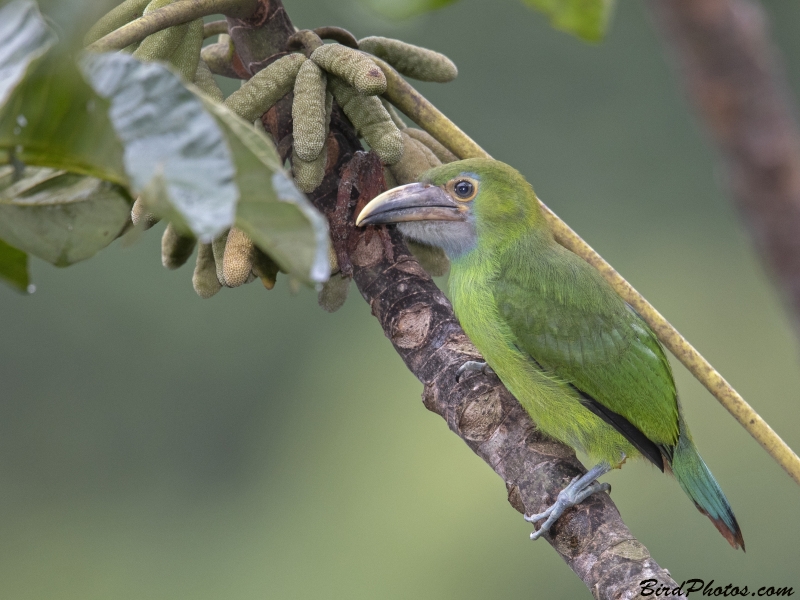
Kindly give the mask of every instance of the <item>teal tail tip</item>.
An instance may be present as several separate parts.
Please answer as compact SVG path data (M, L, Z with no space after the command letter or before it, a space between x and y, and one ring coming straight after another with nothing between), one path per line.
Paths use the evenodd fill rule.
M734 549L740 548L745 552L745 545L742 533L735 516L724 494L692 442L682 431L671 464L672 470L679 484L701 513L705 514Z

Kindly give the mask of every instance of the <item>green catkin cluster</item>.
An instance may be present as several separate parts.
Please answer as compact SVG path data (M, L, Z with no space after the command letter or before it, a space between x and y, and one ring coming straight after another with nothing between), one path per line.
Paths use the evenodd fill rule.
M207 299L213 296L221 289L222 285L218 279L212 244L199 244L195 268L192 279L194 289L200 298Z
M327 136L329 115L327 111L327 79L325 73L311 60L304 62L298 71L294 86L294 97L292 107L293 129L293 146L297 156L302 160L309 162L314 160L320 155Z
M183 41L189 29L189 24L183 24L159 31L148 36L140 43L137 49L133 52L133 56L142 61L148 62L157 61L165 61L169 59ZM171 4L172 0L152 0L147 6L143 13L145 15Z
M149 212L146 206L139 196L134 203L131 212L131 219L134 226L141 226L145 230L149 229L159 222L159 219L153 213Z
M315 190L324 179L328 153L327 139L322 150L314 160L310 161L305 161L298 156L296 150L293 150L291 163L297 188L304 193L309 193Z
M239 228L233 227L228 234L225 246L223 261L223 271L225 284L229 287L238 287L251 280L254 260L254 245L250 238Z
M382 94L386 91L387 83L382 70L366 55L358 51L342 45L335 43L321 46L312 52L310 59L327 72L340 78L346 82L362 95L371 96Z
M395 39L375 36L362 39L358 43L360 50L374 55L386 61L402 74L415 79L423 81L446 83L455 79L458 73L456 65L444 55L437 52L400 41Z
M404 150L401 159L396 163L390 166L389 169L396 180L397 184L401 185L417 181L419 175L432 168L441 165L441 162L430 149L419 141L411 137L406 130L400 132L403 139Z
M406 128L404 132L430 149L437 158L444 164L456 161L460 159L426 131L415 128Z
M247 121L252 122L268 111L275 103L292 90L297 73L302 65L307 59L302 54L292 53L279 59L256 74L225 100L225 105Z
M187 262L194 250L196 243L196 239L192 236L188 236L181 234L173 224L169 223L166 228L162 237L161 249L162 253L162 263L165 268L173 270L178 268Z
M237 287L253 281L258 277L268 291L274 287L279 269L276 263L265 253L255 246L249 237L240 229L233 227L209 244L199 244L195 268L192 281L196 293L204 300L211 297L224 287Z
M338 103L359 133L376 152L384 164L393 164L400 160L403 153L403 139L400 131L394 123L391 117L378 98L374 96L362 96L353 88L345 84L342 80L335 77L329 77L330 87Z
M194 82L196 86L212 99L221 103L224 98L223 92L218 85L206 63L203 60L199 61L197 70L194 78Z
M142 15L150 0L127 0L117 6L105 15L89 30L84 38L84 45L87 46L91 44Z

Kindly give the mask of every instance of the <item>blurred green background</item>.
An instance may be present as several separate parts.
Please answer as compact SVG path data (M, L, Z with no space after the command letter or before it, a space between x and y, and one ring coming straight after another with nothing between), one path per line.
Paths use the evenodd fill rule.
M591 598L589 593L546 543L529 541L530 526L507 504L504 483L419 402L422 386L405 368L357 292L334 316L319 310L312 290L290 295L285 279L270 293L255 284L202 301L192 292L190 266L169 273L160 266L160 226L129 248L116 243L92 260L62 271L34 260L35 294L27 298L0 287L0 598L14 600L356 598ZM458 63L461 75L452 85L419 85L423 92L495 157L511 163L528 177L541 197L610 261L688 337L795 449L800 449L800 356L791 325L725 192L716 159L686 102L642 2L621 2L606 43L593 47L549 28L545 19L514 0L468 0L406 23L387 22L355 1L284 0L297 26L342 25L358 35L388 35L443 51ZM631 530L679 582L692 577L749 587L799 585L800 489L685 370L676 365L677 382L698 446L731 501L745 535L748 553L734 552L670 479L644 464L631 464L609 476L614 498ZM794 93L800 96L800 4L774 0L766 4ZM102 2L45 2L57 23L102 10Z

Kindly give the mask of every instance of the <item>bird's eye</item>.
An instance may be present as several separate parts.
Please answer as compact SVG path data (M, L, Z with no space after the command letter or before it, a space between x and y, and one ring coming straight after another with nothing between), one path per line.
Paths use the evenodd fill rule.
M474 192L474 185L469 181L465 180L461 180L456 182L453 188L454 192L459 198L466 199L470 198Z

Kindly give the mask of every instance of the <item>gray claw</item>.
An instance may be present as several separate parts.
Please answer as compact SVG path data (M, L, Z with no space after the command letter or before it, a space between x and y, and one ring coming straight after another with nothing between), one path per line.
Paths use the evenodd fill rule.
M531 533L530 537L533 541L545 534L555 522L567 509L577 505L594 493L610 490L610 485L606 483L600 483L595 480L609 471L611 467L606 463L600 463L584 475L576 477L559 493L556 502L541 513L523 517L527 521L533 523L546 519L539 530Z
M486 362L474 361L467 361L458 369L456 376L456 381L460 382L465 374L471 372L481 372L487 375L491 375L495 373Z

